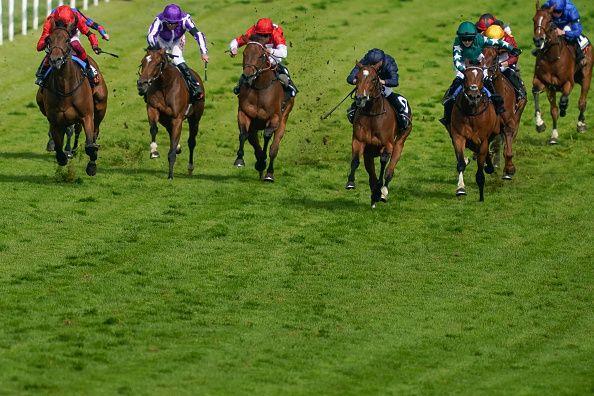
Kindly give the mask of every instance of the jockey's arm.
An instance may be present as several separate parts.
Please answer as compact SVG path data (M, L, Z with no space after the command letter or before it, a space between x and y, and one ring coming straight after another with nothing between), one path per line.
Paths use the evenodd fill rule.
M514 47L510 44L503 40L499 40L487 38L484 43L489 46L494 46L500 48L502 48L509 51L513 51Z
M156 17L151 25L150 25L147 36L147 42L149 46L153 48L157 47L157 37L162 25L161 20L157 17Z
M464 72L465 68L462 57L462 48L461 43L457 37L456 39L453 46L453 62L454 68L460 72Z
M283 60L287 57L288 53L286 45L282 44L281 44L274 48L270 48L268 52L279 62Z
M583 29L583 27L579 20L578 20L571 23L565 27L564 32L565 30L565 35L568 39L573 40L577 40L581 36Z
M85 35L86 35L93 49L96 49L98 46L98 40L96 36L92 32L86 24L80 19L79 19L77 23L77 27L80 32Z
M399 84L398 66L397 66L396 62L391 60L391 57L390 59L384 67L389 77L385 79L384 84L387 87L397 87Z
M49 36L51 28L51 15L46 18L46 19L43 26L42 33L39 40L37 44L37 51L42 51L45 49L46 45L46 41Z
M208 52L206 40L205 36L196 26L189 14L184 19L183 24L184 22L184 28L189 31L194 38L197 42L199 46L200 52L202 55L206 55Z
M78 15L79 19L83 20L86 26L90 28L99 32L103 39L108 40L109 40L109 36L104 27L93 20L84 14L79 10L75 8L73 8L73 12L74 10Z
M359 71L359 67L355 66L347 78L347 83L351 85L355 85L356 83L356 77Z

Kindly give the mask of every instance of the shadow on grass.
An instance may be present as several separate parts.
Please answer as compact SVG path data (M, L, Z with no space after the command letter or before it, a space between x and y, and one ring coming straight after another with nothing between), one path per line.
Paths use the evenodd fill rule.
M44 151L38 152L0 152L0 159L20 159L37 160L41 160L49 162L55 161L55 153L51 153Z
M147 175L155 177L155 178L167 180L168 172L168 168L158 169L127 168L123 167L112 167L108 166L102 167L99 164L99 172L108 174L137 175ZM229 180L234 180L241 181L246 180L246 177L239 173L231 175L209 174L201 173L201 169L196 168L192 176L187 173L177 169L177 166L174 171L174 179L192 179L212 181L217 182ZM254 180L258 182L257 176L254 174Z
M357 209L359 210L368 208L367 202L359 202L354 199L340 198L319 200L312 198L307 197L303 198L293 198L283 199L283 204L286 205L311 209L318 209L332 211L340 211Z
M57 182L55 177L50 176L46 175L12 175L0 174L0 183L30 183L44 185L57 185L62 183Z

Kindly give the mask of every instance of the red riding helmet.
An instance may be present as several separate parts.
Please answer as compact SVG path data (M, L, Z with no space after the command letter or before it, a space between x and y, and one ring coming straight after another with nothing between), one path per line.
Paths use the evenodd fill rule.
M70 7L65 5L64 5L57 7L54 13L53 17L56 23L60 22L66 26L74 22L76 18L74 13Z
M485 14L481 15L478 21L475 26L479 32L483 32L485 31L495 22L496 18L491 14L486 13L488 14Z
M263 18L259 20L258 20L255 26L255 32L258 34L269 35L273 33L274 29L273 23L271 19L267 18Z

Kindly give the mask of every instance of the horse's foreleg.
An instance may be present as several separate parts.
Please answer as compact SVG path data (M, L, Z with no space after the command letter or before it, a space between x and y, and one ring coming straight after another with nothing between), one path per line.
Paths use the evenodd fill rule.
M78 148L80 135L82 130L82 125L79 123L77 123L74 127L74 141L72 149L73 154L76 154L76 152Z
M51 136L55 146L54 145L56 155L56 159L59 166L65 166L68 161L68 156L64 153L63 149L65 130L55 125L50 125L50 130Z
M259 173L260 178L262 179L264 174L264 170L266 169L266 162L265 155L261 146L260 143L257 131L250 129L247 134L247 139L254 149L254 153L256 161L255 168Z
M477 184L479 188L479 201L484 201L484 194L485 176L483 171L488 154L489 144L486 138L481 144L479 154L477 158L477 170L475 179Z
M587 126L585 117L585 113L587 105L587 97L591 82L591 71L585 75L584 75L580 93L579 104L578 103L580 113L578 119L577 128L577 132L582 133L587 130Z
M378 181L375 170L375 166L373 153L367 147L364 152L364 161L365 167L369 176L369 185L371 192L371 207L374 208L378 200L374 200L375 196L374 191Z
M393 150L391 156L390 162L387 168L385 179L384 187L382 190L382 197L387 198L389 190L389 184L392 180L394 175L395 168L400 159L405 142L410 132L409 132L404 135L400 136L393 146Z
M69 159L73 157L72 150L71 141L72 137L74 134L74 125L71 125L66 128L66 142L64 150Z
M170 137L170 148L168 154L169 170L168 177L169 181L173 179L173 175L174 167L176 161L178 146L180 141L183 118L179 117L171 120L168 130Z
M52 136L51 126L49 130L48 128L48 141L46 145L46 151L51 152L55 151L55 143Z
M237 153L237 157L233 165L239 168L246 166L243 157L244 157L244 146L245 142L248 138L249 129L251 125L251 118L244 113L240 110L238 112L238 118L239 140L239 147Z
M160 155L158 151L158 146L156 142L156 138L158 131L159 111L155 108L147 105L147 114L150 127L151 142L150 145L150 159L159 158Z
M539 100L540 93L545 89L544 85L539 80L535 78L533 81L533 86L532 91L534 99L535 114L535 118L536 130L540 133L546 130L546 125L543 119L542 120L542 115Z
M286 122L286 116L275 129L274 132L274 138L270 148L269 157L269 163L267 171L263 180L273 182L274 180L274 163L278 153L280 147L280 143L283 137L285 132ZM267 136L268 130L267 128L264 132L265 137ZM270 124L269 128L274 128L274 123ZM265 144L264 153L266 156L266 146Z
M457 162L458 182L456 192L456 196L461 196L466 194L464 179L463 175L466 167L466 160L464 156L464 151L466 144L466 139L462 136L456 134L452 136L452 141L454 148Z
M553 89L547 89L547 95L550 105L550 111L553 121L553 129L549 140L549 144L555 144L558 142L558 138L559 134L558 133L557 126L559 115L559 109L556 102L556 91Z
M355 179L355 173L360 164L360 157L363 153L365 147L364 143L357 140L358 139L352 139L352 155L350 172L348 178L345 188L348 190L356 188Z
M199 129L199 117L191 116L188 120L189 125L189 129L188 146L189 152L188 173L191 175L194 169L194 151L196 144L196 137L198 133Z
M516 171L515 166L513 162L513 150L512 148L513 144L514 136L518 127L516 124L514 127L508 126L503 126L503 137L505 141L504 152L505 160L505 164L504 171L502 176L503 180L511 180ZM499 136L495 138L499 140Z
M561 97L559 102L560 112L560 117L565 117L569 103L569 96L572 90L573 86L571 81L567 81L563 86L561 92Z
M92 176L96 175L96 164L98 147L95 142L94 125L93 114L92 112L86 116L82 120L82 124L84 129L85 135L85 152L89 157L89 161L87 165L86 170L87 175Z
M377 184L373 193L375 195L374 200L386 202L388 193L387 187L384 187L384 182L385 170L387 165L390 160L392 153L393 148L391 144L390 144L384 148L380 155L380 173Z

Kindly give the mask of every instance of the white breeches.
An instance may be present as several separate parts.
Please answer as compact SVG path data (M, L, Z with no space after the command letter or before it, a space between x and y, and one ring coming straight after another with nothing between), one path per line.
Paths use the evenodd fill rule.
M183 35L179 40L175 41L165 41L160 37L156 38L160 48L164 48L168 54L174 55L172 61L176 66L180 64L185 62L183 55L183 50L185 46L185 38Z
M389 87L383 86L382 93L384 97L387 97L393 93L393 91L391 87Z

